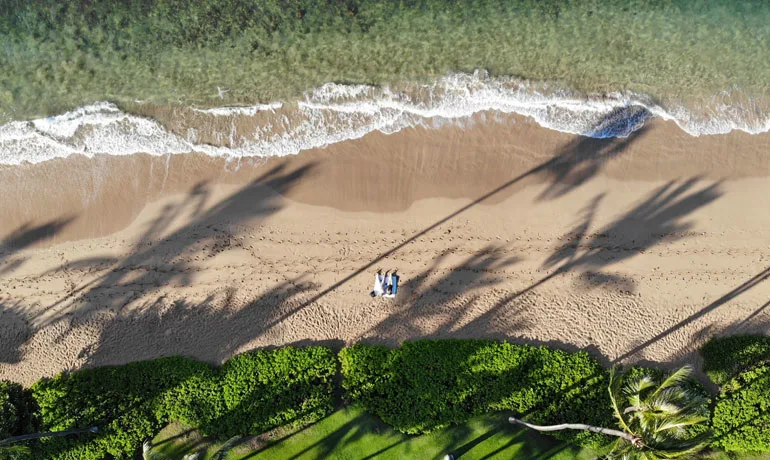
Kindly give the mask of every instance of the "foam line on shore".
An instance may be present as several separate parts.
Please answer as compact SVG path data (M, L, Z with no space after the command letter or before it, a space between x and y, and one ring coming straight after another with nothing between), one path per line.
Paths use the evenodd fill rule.
M183 133L170 131L157 121L123 112L115 104L105 102L96 103L56 116L28 121L14 121L0 126L0 164L37 163L74 154L92 156L101 154L120 155L143 153L158 155L198 152L213 156L236 157L256 156L263 157L293 155L305 150L361 137L373 131L393 133L409 127L420 126L431 128L450 122L460 122L478 113L487 111L528 116L545 128L599 138L626 137L654 116L673 121L691 135L723 134L735 130L758 133L770 130L770 121L755 114L762 113L758 108L726 105L705 103L701 116L680 106L665 109L646 96L627 93L596 95L580 95L542 83L537 84L513 78L491 77L484 72L469 74L451 74L433 82L380 87L329 83L307 93L303 99L295 103L260 104L248 107L225 107L191 110L201 120L193 121ZM208 128L215 141L199 141L206 130L206 117L230 119L231 129L225 134L220 127ZM248 130L236 121L249 120Z

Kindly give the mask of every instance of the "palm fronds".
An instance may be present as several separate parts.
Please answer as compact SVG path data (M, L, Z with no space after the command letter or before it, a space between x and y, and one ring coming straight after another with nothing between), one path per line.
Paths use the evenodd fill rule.
M692 370L688 365L671 374L661 381L648 373L629 372L621 374L613 368L610 379L609 391L615 415L624 431L633 435L639 442L630 442L625 438L619 438L608 458L620 459L662 459L690 457L705 447L710 435L704 423L708 420L707 398L690 387L689 383Z

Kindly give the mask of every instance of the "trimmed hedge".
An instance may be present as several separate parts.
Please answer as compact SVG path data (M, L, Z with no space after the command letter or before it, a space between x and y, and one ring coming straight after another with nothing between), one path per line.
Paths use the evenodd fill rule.
M733 378L741 371L755 366L761 362L770 360L770 337L759 335L738 335L729 337L711 339L702 347L701 352L704 361L703 370L716 385L723 385Z
M333 411L333 380L337 372L337 360L335 352L326 347L293 348L289 347L270 351L262 350L239 355L227 362L219 371L219 382L225 408L214 417L199 425L204 433L224 438L239 435L261 433L277 426L288 424L303 424L317 421Z
M770 452L770 365L765 364L744 372L724 385L715 405L712 415L712 428L714 432L713 446L721 448L727 451L740 452Z
M43 458L72 459L101 459L108 455L118 458L131 458L143 441L152 436L167 422L158 403L164 400L164 393L188 380L197 378L210 379L214 372L206 364L183 358L175 357L133 363L122 366L110 366L84 370L68 374L61 374L49 380L41 380L32 387L34 397L40 407L44 432L96 426L100 429L98 434L43 439L39 445Z
M32 431L34 426L34 404L29 390L25 390L20 384L5 380L0 380L0 440Z
M199 429L202 433L224 439L241 434L257 434L279 426L313 423L333 411L334 381L338 373L335 353L327 347L287 348L260 350L237 355L218 369L190 359L175 357L79 371L36 382L29 391L12 382L0 381L0 434L4 437L35 431L55 431L98 426L99 433L44 439L31 444L35 458L70 459L132 458L144 441L174 419ZM607 391L608 371L585 352L572 353L554 349L487 340L449 340L410 341L395 349L360 344L340 351L342 383L348 397L398 430L412 435L429 432L492 411L513 411L519 417L538 424L578 422L607 427L615 427ZM715 403L712 417L713 447L738 452L770 451L770 339L763 336L739 336L712 340L702 350L705 372L723 388ZM601 447L611 439L595 433L568 430L554 433L557 438L582 446ZM636 368L630 372L645 372L662 379L664 371ZM704 392L702 386L693 381L693 390Z
M404 343L400 348L390 350L380 346L355 345L340 352L344 387L349 397L400 431L410 434L429 432L451 424L463 422L475 415L491 411L510 410L535 423L581 422L603 426L615 426L607 390L607 371L585 352L570 353L545 347L539 347L484 340L424 340ZM560 438L579 445L596 447L607 443L609 438L595 433L568 430L553 434Z
M756 335L743 335L710 340L700 351L704 359L704 370L714 383L721 385L721 390L712 413L712 428L714 432L713 446L732 452L770 452L770 362L770 337Z
M206 364L181 357L165 358L119 366L88 369L37 382L32 388L34 397L39 405L44 430L61 430L99 426L98 434L45 439L41 441L38 454L43 458L60 459L99 459L109 456L117 458L133 458L143 441L153 436L169 421L178 420L201 429L204 433L224 438L237 434L261 432L284 424L312 422L328 414L332 408L332 380L338 367L333 350L323 347L295 348L288 347L272 351L260 350L235 356L217 371Z

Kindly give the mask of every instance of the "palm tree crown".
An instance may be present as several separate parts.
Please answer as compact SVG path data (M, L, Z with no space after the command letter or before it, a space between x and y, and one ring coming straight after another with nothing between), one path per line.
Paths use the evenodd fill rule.
M653 460L692 457L706 446L711 434L707 424L708 418L708 398L701 392L696 390L690 377L692 370L689 366L685 366L662 380L652 375L650 370L634 368L625 373L619 373L613 368L610 375L609 392L613 411L621 430L578 423L568 423L546 426L532 424L511 416L508 421L536 430L548 432L570 429L575 430L587 430L619 438L606 458L628 460Z
M686 365L661 381L648 373L632 370L625 373L618 373L614 368L610 375L609 393L614 413L623 431L632 435L632 441L625 438L619 438L608 458L631 459L662 459L690 457L705 447L710 435L706 423L708 419L708 399L689 385L692 368Z

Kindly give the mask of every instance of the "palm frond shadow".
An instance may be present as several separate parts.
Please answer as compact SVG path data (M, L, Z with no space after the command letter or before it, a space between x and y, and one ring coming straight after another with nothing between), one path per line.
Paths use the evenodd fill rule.
M471 294L476 288L489 288L505 280L505 270L519 261L518 256L509 256L502 248L488 246L468 257L456 267L448 268L443 276L435 277L441 270L441 265L451 250L438 257L430 267L405 282L399 290L405 301L401 300L397 310L364 334L364 338L369 342L384 343L393 345L404 339L426 337L458 337L464 335L463 322L470 316L477 306L477 298ZM461 305L452 305L453 300L459 300Z
M16 253L41 242L53 238L66 227L76 219L76 216L68 216L66 217L56 218L42 224L34 226L29 222L22 225L14 230L3 239L0 243L0 276L7 274L15 270L25 262L24 257L14 257Z
M539 200L552 200L565 195L586 183L600 172L607 162L620 156L635 142L644 136L648 131L648 127L642 124L653 115L646 110L639 108L620 107L613 110L596 123L589 136L579 136L562 147L552 160L541 166L541 174L547 178L549 184L538 197ZM617 133L627 133L626 137L613 137Z
M205 209L209 194L204 183L197 184L180 204L169 207L148 225L129 255L121 259L86 258L69 262L59 269L75 267L105 271L105 273L80 286L45 309L50 310L72 303L67 317L34 318L38 327L44 327L58 321L69 321L57 340L61 340L73 329L108 311L115 315L101 330L99 342L83 352L90 365L115 364L120 350L130 349L135 350L132 360L145 359L175 354L200 356L205 355L210 361L219 361L269 329L266 324L297 303L295 298L319 287L305 281L302 275L267 288L264 293L236 312L215 314L211 308L214 301L221 302L214 294L195 304L183 300L171 304L162 297L152 300L144 300L157 288L171 283L190 285L193 279L195 255L203 252L216 253L239 245L236 235L244 223L256 224L282 208L282 195L314 168L312 164L287 172L285 165L273 168L223 200ZM191 216L190 222L177 229L170 228L176 219L186 213ZM206 337L217 337L208 342L216 347L212 350L201 350L195 343ZM203 321L186 321L193 318L203 316ZM153 348L146 346L148 340L155 341ZM131 310L125 307L133 303Z
M160 298L127 312L120 313L101 327L99 337L94 347L83 351L89 366L99 366L120 363L125 350L132 350L132 360L139 360L176 355L194 357L218 364L233 355L250 342L268 332L270 324L287 310L293 309L301 302L302 296L317 289L318 285L304 281L301 277L278 284L244 305L234 309L213 308L225 301L227 294L213 295L198 303L190 303L181 299L165 306L164 299Z
M6 363L10 364L20 362L23 355L22 348L32 335L32 328L28 321L20 301L0 298L0 345L0 363Z
M699 178L695 177L679 183L672 181L654 191L643 201L609 224L602 227L592 234L588 233L597 208L603 196L598 195L583 212L584 216L580 224L563 237L569 242L558 248L549 256L542 267L549 268L559 265L558 272L564 272L577 269L585 270L588 278L603 277L629 285L634 281L616 279L616 275L602 274L600 270L642 253L660 243L676 241L687 237L694 223L683 219L689 215L719 198L723 194L720 190L721 183L717 182L698 189Z
M273 168L229 197L206 209L209 194L204 183L194 186L186 200L177 207L168 208L154 221L150 223L131 254L118 261L98 259L73 261L76 266L86 267L90 265L103 268L107 264L113 264L109 272L82 285L45 309L50 311L73 299L79 304L67 319L56 316L33 318L41 328L55 321L72 321L62 334L66 334L74 327L105 311L115 312L119 318L126 306L146 297L153 289L173 283L188 285L194 281L189 253L203 249L215 252L238 242L233 239L240 225L262 219L276 212L282 205L281 195L287 193L297 181L312 171L315 165L311 164L293 171L286 171L284 165ZM525 178L539 175L551 181L559 192L547 193L548 197L560 196L581 185L600 171L606 161L623 153L633 141L646 131L643 126L625 138L596 139L579 137L560 151L550 160L512 179L415 234L330 286L301 301L284 302L284 308L272 310L272 314L262 317L252 331L250 340L272 329L275 325L338 288L422 236L477 205L482 203ZM474 281L473 269L481 269L492 260L470 260L471 275L462 279L456 274L451 274L431 288L441 296L452 297L459 287ZM596 125L596 132L619 123L638 123L636 118L613 112ZM191 207L193 217L190 223L176 230L167 231L174 219ZM219 357L237 344L247 342L245 333L231 344L225 343L210 356ZM106 351L98 352L98 347L87 351L92 363L109 362ZM458 329L448 323L442 327L440 334L462 335L465 328ZM181 316L193 314L189 305L178 305L170 310ZM474 324L490 324L496 320L487 315L474 320ZM391 328L399 320L397 313L393 319L378 327L384 330ZM140 315L132 321L158 322L160 316L144 318ZM476 303L470 300L461 309L471 311ZM170 348L175 351L189 349L190 344ZM494 285L497 281L486 279L486 286ZM457 322L462 315L457 315L452 321ZM423 314L430 317L430 308ZM494 262L508 264L516 261ZM215 322L220 328L227 325ZM128 313L126 319L137 314ZM493 309L501 309L504 303Z

